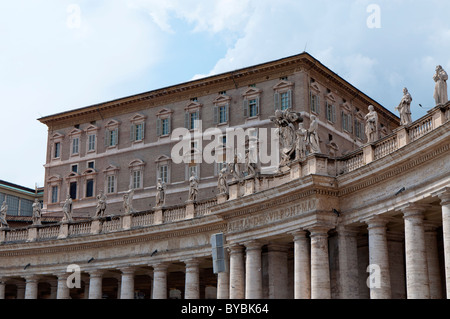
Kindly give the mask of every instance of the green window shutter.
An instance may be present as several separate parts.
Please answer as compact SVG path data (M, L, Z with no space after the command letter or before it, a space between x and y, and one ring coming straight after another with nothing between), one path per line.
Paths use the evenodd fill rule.
M249 113L248 110L249 112L248 107L248 101L249 100L245 99L243 101L243 106L244 118L246 118L250 115L247 114Z
M259 115L260 113L260 99L258 96L256 99L256 115Z
M105 145L107 148L110 144L110 140L111 136L110 130L107 129L105 132Z
M275 92L274 97L274 108L275 110L279 110L280 108L280 94L277 92Z
M168 134L171 134L171 125L172 117L170 116L169 115L167 123L168 125Z
M156 127L157 135L158 137L162 135L162 122L160 118L157 118L156 123Z
M136 124L132 124L131 126L130 133L130 139L131 141L135 141L136 139Z
M216 104L213 108L213 113L214 111L213 118L213 122L214 124L218 124L219 122L219 108Z

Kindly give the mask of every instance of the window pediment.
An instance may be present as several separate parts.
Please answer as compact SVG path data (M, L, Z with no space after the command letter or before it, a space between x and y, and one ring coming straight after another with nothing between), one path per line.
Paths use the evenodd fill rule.
M128 164L129 168L137 168L145 166L146 163L142 160L140 159L136 159L132 161Z
M58 183L62 181L62 177L59 175L55 175L51 176L48 180L49 183Z
M257 88L251 87L252 88L248 88L242 95L246 98L252 97L255 96L259 96L261 94L262 90Z
M342 108L347 111L350 112L352 111L352 107L351 106L348 102L346 102L342 104Z
M136 114L132 117L130 121L133 123L140 122L142 122L146 120L146 116L142 114L138 113Z
M171 158L166 155L162 155L158 157L155 161L157 163L163 162L167 162L171 160Z
M114 128L119 126L120 124L120 122L116 120L110 120L106 123L105 127L108 128Z
M82 175L93 175L98 173L95 169L91 168L89 168L85 170Z
M311 90L315 91L316 93L320 93L321 91L321 90L317 83L315 82L311 83L310 86Z
M63 139L65 135L58 132L54 133L52 136L52 140L61 140Z
M361 120L364 120L365 116L365 114L360 111L359 110L356 114L356 117Z
M230 102L228 101L231 101L231 97L226 95L220 94L222 95L220 95L213 100L213 104L223 104L221 103L225 104Z
M72 130L69 134L69 136L73 137L74 136L78 136L82 134L82 130L80 129L75 128L75 129Z
M283 80L282 80L276 84L273 88L276 91L280 91L292 89L294 83L289 81Z
M169 115L173 113L173 111L169 109L165 108L161 109L156 115L157 117L167 115Z
M94 125L91 125L85 129L86 134L87 133L90 133L95 132L99 130L99 127L98 127Z
M189 103L185 106L185 110L192 110L201 108L203 105L200 103L196 101L189 101Z
M334 93L329 92L331 93L329 93L325 96L327 100L333 103L336 102L336 99L334 95L332 94Z
M75 172L71 172L71 173L67 175L66 179L70 179L79 178L81 175L80 174Z
M117 166L112 164L110 164L110 166L109 164L105 170L102 171L105 173L112 172L116 172L121 169Z

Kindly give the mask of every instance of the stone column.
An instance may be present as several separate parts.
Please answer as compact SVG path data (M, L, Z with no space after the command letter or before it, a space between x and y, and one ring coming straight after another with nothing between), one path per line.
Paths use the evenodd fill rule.
M125 267L127 268L122 268L120 269L122 273L120 287L120 299L134 299L134 280L135 268L133 267Z
M446 287L446 291L447 299L450 299L450 187L446 187L431 195L438 196L441 201L442 211L442 219L443 235L444 253L445 269Z
M1 300L5 299L5 295L6 281L2 278L0 278L0 300Z
M338 238L339 269L340 299L359 299L359 294L358 269L357 240L358 229L342 226L337 226Z
M331 299L330 278L328 246L328 228L318 227L314 227L310 229L309 228L311 241L311 299Z
M230 246L230 298L231 299L245 299L245 275L244 268L245 270L244 259L244 247L238 244Z
M195 259L190 259L185 261L186 266L185 279L185 299L200 299L199 274L199 261Z
M153 299L167 299L167 274L168 264L158 264L153 266L154 272L153 270L154 275L153 282Z
M25 299L25 283L18 283L16 284L17 290L17 299Z
M288 275L287 270L288 258L287 254L288 248L286 245L278 244L268 244L268 267L269 289L269 299L288 299L288 291L287 289L288 285Z
M256 241L250 241L245 243L246 249L246 280L245 299L262 299L262 274L261 269L262 265L261 260L261 250L262 244Z
M436 232L437 225L425 224L425 238L427 257L428 275L429 279L430 295L430 299L442 299L441 271L440 270L438 250L437 237L437 230Z
M229 299L230 287L230 275L229 271L230 267L230 262L228 254L226 249L224 249L225 259L225 267L226 271L218 273L217 278L217 299Z
M310 266L311 268L310 251L310 244L309 240L306 236L306 231L298 231L293 234L294 236L294 299L311 299L311 273Z
M377 216L365 221L368 225L369 249L369 266L368 271L374 271L369 274L369 279L373 277L376 282L370 282L369 289L370 287L370 299L391 299L391 292L390 273L388 251L386 232L386 226L388 222L388 219Z
M62 273L57 275L58 278L57 283L57 288L56 299L70 299L70 291L67 285L67 279L69 275L69 273Z
M91 272L89 272L90 277L89 290L89 299L102 299L102 286L103 274L103 270L95 270Z
M51 280L53 281L49 282L50 286L50 299L57 299L58 282L57 280Z
M26 282L25 291L25 299L37 299L38 295L38 289L39 277L35 275L30 275L25 277Z
M407 285L407 299L429 299L430 296L426 247L425 242L425 235L423 217L424 219L423 213L426 209L426 206L415 204L409 204L402 209L404 216L405 238L406 279Z
M84 281L85 284L84 289L84 299L89 299L89 281L85 280L87 281Z

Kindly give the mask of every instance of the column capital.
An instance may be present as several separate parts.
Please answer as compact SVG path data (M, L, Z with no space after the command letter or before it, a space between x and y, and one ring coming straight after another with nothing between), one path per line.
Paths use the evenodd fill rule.
M169 266L169 263L165 262L162 262L158 263L150 264L150 265L153 269L154 272L168 271L167 270Z
M40 281L39 280L40 276L36 274L29 274L31 275L26 275L22 277L26 280L26 283L31 283Z
M90 278L97 277L102 277L105 271L104 269L96 269L88 271Z
M441 205L449 205L450 203L450 187L445 187L431 194L434 197L438 197L440 200L441 198Z
M250 250L257 250L262 248L263 245L264 244L256 240L251 240L244 243L245 246L247 251Z
M120 267L119 270L121 271L122 275L134 275L135 271L136 271L136 267L132 266L128 266L124 267Z
M328 236L328 231L333 228L329 227L331 226L319 225L315 225L313 226L308 228L310 235L311 238L316 237L323 237Z
M389 222L393 219L391 217L378 215L374 215L361 221L368 225L368 229L379 228L385 228L388 222Z
M186 266L186 268L194 267L198 267L199 263L200 265L200 261L199 259L194 257L195 258L190 258L182 260L183 264L184 262Z
M415 215L420 216L427 210L431 207L431 205L425 204L413 203L415 202L409 202L397 208L397 210L403 211L404 217L417 216Z
M339 224L341 225L337 225L336 230L339 236L352 236L350 237L356 236L358 235L360 231L358 227L345 225Z
M228 247L229 253L232 254L243 253L245 247L237 243L231 243L233 244L229 244Z
M299 229L294 231L288 233L288 234L293 236L294 237L294 241L301 239L307 238L307 230Z
M288 246L287 244L277 243L269 243L267 247L269 252L287 252L288 250Z

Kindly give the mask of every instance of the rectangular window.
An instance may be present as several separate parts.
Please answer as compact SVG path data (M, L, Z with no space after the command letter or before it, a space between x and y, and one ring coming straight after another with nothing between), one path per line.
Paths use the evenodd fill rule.
M106 133L106 143L105 143L107 147L112 147L117 145L118 143L118 129L115 129L111 130L107 130Z
M310 94L310 106L311 112L318 114L320 113L319 100L319 96L314 94L311 91Z
M86 196L87 198L92 197L93 197L94 187L94 180L92 179L90 179L86 181Z
M114 193L115 191L115 177L114 175L110 175L108 176L107 177L107 193Z
M95 151L96 135L94 134L92 134L88 136L88 151Z
M80 153L79 152L79 138L73 138L72 141L72 155Z
M254 117L258 115L259 114L258 105L258 100L256 99L252 99L248 101L248 105L249 117Z
M133 124L131 128L131 140L134 141L142 141L144 137L144 123L139 123L141 124Z
M96 168L95 167L95 161L89 161L87 164L87 168L92 169Z
M342 112L342 126L343 130L344 130L351 133L352 131L352 119L351 115L344 112Z
M71 182L70 185L69 191L71 199L76 199L77 197L77 182Z
M51 191L51 203L57 203L58 201L58 186L52 186Z
M133 184L133 188L136 189L141 188L141 171L133 171L132 174Z
M192 175L193 174L198 177L198 168L197 164L193 163L191 164L189 164L187 173L186 180L190 180L189 179Z
M58 142L54 144L54 158L59 158L60 156L61 147L61 143L59 142Z
M365 136L364 131L364 123L360 121L357 120L356 119L354 124L355 126L355 135L362 140L364 140Z
M197 112L191 112L193 113L189 113L189 129L196 129L198 127L199 113Z
M333 123L337 122L336 121L336 111L335 106L330 104L327 101L326 108L326 112L327 120Z
M289 108L290 108L291 104L290 99L290 92L280 93L281 99L281 110L285 110Z
M227 105L223 105L225 106L221 106L218 108L219 112L219 123L224 123L228 122L228 118Z
M168 165L161 165L159 168L159 174L158 178L162 178L161 179L164 183L168 183Z
M30 200L25 199L21 199L20 202L20 216L32 216L33 211L32 206L34 202Z
M161 119L161 135L169 135L170 133L169 118L163 118L165 119Z
M17 216L19 211L19 197L11 195L7 195L6 197L6 201L8 206L8 209L7 214L13 216Z
M79 172L78 171L78 166L79 165L75 164L71 166L71 171L75 173Z

